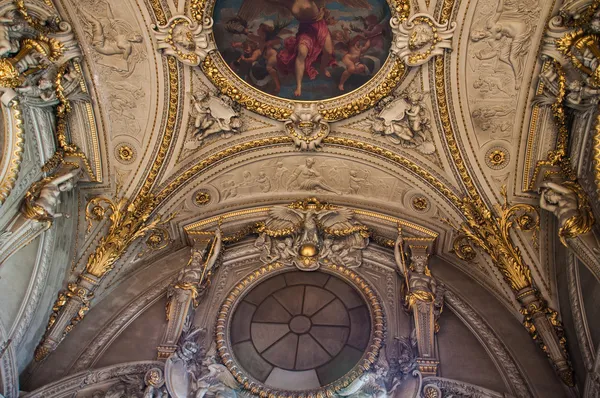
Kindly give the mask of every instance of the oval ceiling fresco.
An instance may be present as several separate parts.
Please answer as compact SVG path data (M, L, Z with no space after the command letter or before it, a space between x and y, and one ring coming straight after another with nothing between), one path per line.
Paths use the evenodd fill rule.
M226 64L244 81L262 92L287 99L306 100L321 100L336 97L359 88L367 82L381 69L389 53L392 38L389 21L391 16L389 6L385 0L346 0L338 1L288 0L283 1L267 0L223 0L216 2L213 13L215 38L218 50Z

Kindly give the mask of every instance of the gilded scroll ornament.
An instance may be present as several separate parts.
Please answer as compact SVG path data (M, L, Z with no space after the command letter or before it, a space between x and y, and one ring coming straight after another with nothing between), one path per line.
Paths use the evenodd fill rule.
M505 187L502 189L504 203L498 207L499 217L495 216L490 210L478 206L472 201L466 198L463 201L462 210L467 220L460 227L460 232L473 243L485 250L490 256L495 265L501 272L505 280L515 292L531 286L532 282L531 272L529 268L524 262L519 248L514 244L510 235L510 230L515 227L524 231L535 231L539 226L537 210L533 206L526 204L517 204L509 206Z
M209 52L215 49L214 45L214 41L209 38L212 33L212 19L208 19L203 22L200 18L193 21L184 16L176 16L169 19L168 23L163 25L153 26L155 33L155 37L158 43L158 50L165 55L170 55L174 56L181 62L187 65L194 66L198 66L203 59L207 56Z
M460 227L460 234L454 241L455 252L460 257L467 260L471 257L471 250L462 247L469 242L481 248L491 257L494 264L502 274L505 280L510 286L521 305L524 316L524 325L534 339L539 339L541 347L547 355L559 375L565 384L572 386L574 382L571 365L566 347L566 341L557 312L548 307L546 302L540 295L539 291L534 287L530 269L524 262L520 249L513 242L510 234L513 228L525 231L536 232L539 227L539 215L533 206L526 204L509 205L505 186L501 191L505 202L497 208L499 215L495 215L486 208L481 208L468 199L464 199L462 210L467 219Z
M437 23L429 14L419 13L412 16L407 20L403 20L399 18L392 18L391 23L392 29L394 33L394 39L392 51L409 66L419 66L429 61L432 57L443 54L445 50L452 50L452 39L456 26L456 22Z
M109 213L109 226L108 233L101 238L95 250L88 259L86 267L86 272L98 278L102 277L111 270L115 262L124 252L132 242L152 231L159 226L168 222L170 218L162 220L160 216L155 217L152 221L148 222L155 205L153 195L138 201L129 202L124 198L114 201L104 197L91 198L86 207L86 220L90 226L93 219L97 220L100 213L96 207L104 205Z

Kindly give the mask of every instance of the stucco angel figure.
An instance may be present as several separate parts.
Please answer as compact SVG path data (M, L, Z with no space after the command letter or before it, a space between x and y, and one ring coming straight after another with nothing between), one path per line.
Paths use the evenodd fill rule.
M397 98L393 97L386 97L379 102L375 109L376 113L369 118L370 128L373 134L385 136L390 142L408 148L414 148L424 154L431 154L435 152L435 147L430 138L431 132L429 113L425 106L424 100L425 94L416 90L410 90Z
M50 221L59 217L68 217L70 215L56 211L60 202L60 193L70 191L74 188L78 178L81 174L81 168L76 168L62 174L45 178L38 182L32 185L26 194L21 209L22 213L28 218L40 221Z
M195 117L191 133L192 139L185 143L186 149L195 149L201 146L208 137L215 134L221 134L223 138L230 138L233 134L241 132L242 122L238 115L239 107L231 101L228 97L212 95L208 90L200 90L194 95L193 110Z
M320 58L320 67L326 77L331 77L331 73L326 68L335 65L334 47L328 24L331 17L325 5L330 2L337 3L332 0L244 0L237 15L227 23L229 28L240 34L247 34L247 25L261 16L275 14L282 20L296 19L299 24L295 37L289 37L284 42L284 48L277 53L277 69L280 74L294 74L296 81L296 87L294 94L297 98L302 92L302 81L305 74L311 79L316 78L318 72L314 65ZM365 9L372 8L367 0L342 0L338 2L350 7Z
M594 217L589 205L586 195L578 184L570 182L566 182L562 184L551 182L543 182L540 198L540 207L555 214L558 220L559 226L559 236L562 243L566 245L566 239L575 237L589 232L594 222Z

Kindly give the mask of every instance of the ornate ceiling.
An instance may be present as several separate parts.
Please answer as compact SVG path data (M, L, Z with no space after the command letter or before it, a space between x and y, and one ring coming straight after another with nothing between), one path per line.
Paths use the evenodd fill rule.
M481 342L499 340L495 348L485 347L499 361L506 392L519 396L546 396L557 388L568 397L574 381L562 326L564 302L559 291L563 244L571 248L596 278L600 275L598 241L590 231L598 210L598 133L595 128L597 45L592 17L599 3L590 1L490 0L350 0L333 5L308 28L293 8L263 0L250 1L144 0L20 0L0 2L0 35L3 125L0 198L0 289L8 292L0 330L12 375L3 372L4 396L13 397L16 375L21 373L22 389L32 391L58 379L94 367L120 333L162 297L173 275L189 260L189 245L220 227L225 244L224 262L256 263L260 253L253 240L275 207L310 198L347 209L370 236L364 260L394 269L393 249L400 226L407 241L426 242L432 272L450 288L445 300ZM539 200L541 188L566 198ZM294 29L317 29L301 36L293 36ZM329 36L320 46L316 37L326 31ZM8 81L12 66L20 80ZM527 336L541 342L542 352ZM299 98L298 71L303 88ZM325 63L327 56L340 65ZM544 387L536 383L551 378Z

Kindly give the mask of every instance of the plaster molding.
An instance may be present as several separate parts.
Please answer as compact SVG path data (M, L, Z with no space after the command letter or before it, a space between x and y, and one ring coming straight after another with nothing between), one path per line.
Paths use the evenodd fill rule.
M530 398L534 396L526 380L512 356L505 345L487 323L474 309L458 296L448 289L445 294L445 302L471 329L482 344L490 354L515 396L519 398Z
M68 396L76 396L79 391L92 387L96 384L105 384L111 381L118 382L123 376L138 375L143 376L146 372L153 368L158 368L162 370L164 363L156 361L140 361L136 362L124 363L93 370L80 372L44 386L32 392L26 394L21 398L62 398Z
M583 305L581 286L579 279L578 264L575 256L572 252L568 254L567 277L569 298L571 313L580 351L587 371L593 370L595 359L595 354L587 323L587 319Z
M499 393L479 386L456 380L439 377L425 377L422 381L424 391L428 385L434 385L440 389L443 397L454 397L458 396L462 398L513 398L512 394Z
M47 284L48 276L51 266L54 249L56 228L51 228L42 235L37 259L27 291L15 322L11 329L10 334L12 340L15 347L20 348L23 338L32 322L35 313L39 308L39 303L44 290Z
M152 285L151 288L145 291L136 297L111 320L94 338L92 342L77 359L73 365L69 370L69 373L82 371L92 366L99 359L102 354L110 345L125 329L130 324L149 307L162 297L173 279L171 275Z
M17 366L13 344L1 323L0 324L0 396L8 398L17 398L19 395L19 384L18 380L19 374Z

